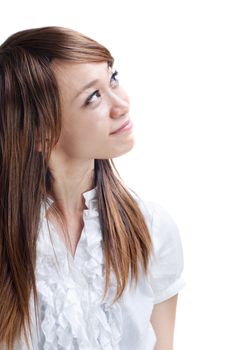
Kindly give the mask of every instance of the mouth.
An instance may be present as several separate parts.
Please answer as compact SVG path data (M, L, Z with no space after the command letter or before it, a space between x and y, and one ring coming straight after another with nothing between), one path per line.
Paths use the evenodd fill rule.
M124 123L117 129L113 132L109 134L111 135L115 134L121 131L130 129L132 127L132 123L130 119L128 120Z

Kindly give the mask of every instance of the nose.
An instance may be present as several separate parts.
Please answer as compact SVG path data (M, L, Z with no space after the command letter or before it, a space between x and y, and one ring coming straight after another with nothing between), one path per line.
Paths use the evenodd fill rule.
M123 97L118 96L114 95L111 102L112 104L111 103L110 117L113 118L118 118L128 113L129 113L129 102L127 98L123 96Z

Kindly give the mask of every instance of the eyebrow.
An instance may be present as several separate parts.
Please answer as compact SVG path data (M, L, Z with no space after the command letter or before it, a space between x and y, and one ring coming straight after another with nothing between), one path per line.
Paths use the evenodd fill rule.
M97 79L96 79L92 81L82 87L80 91L77 92L77 94L75 94L72 100L73 100L75 99L87 89L91 87L100 81Z

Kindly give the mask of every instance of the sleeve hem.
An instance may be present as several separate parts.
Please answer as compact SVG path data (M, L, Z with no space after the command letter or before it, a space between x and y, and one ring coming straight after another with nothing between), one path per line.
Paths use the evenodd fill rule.
M153 304L157 304L162 302L174 296L175 295L186 286L186 283L184 279L183 278L179 278L179 279L175 281L172 285L168 287L165 291L161 292L155 296L154 301L153 299Z

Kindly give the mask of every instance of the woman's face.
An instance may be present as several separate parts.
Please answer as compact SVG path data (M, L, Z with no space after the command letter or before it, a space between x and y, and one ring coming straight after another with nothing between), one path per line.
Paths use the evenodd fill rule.
M128 127L116 133L113 133L129 120L129 101L128 97L120 85L116 77L117 73L114 73L107 63L87 63L83 64L75 63L60 63L53 66L55 74L61 94L62 114L62 128L60 138L53 150L63 157L67 160L84 159L107 159L117 157L131 150L134 144L132 129L128 123Z

